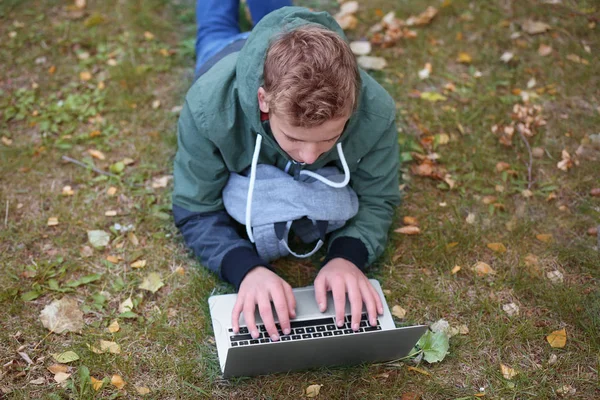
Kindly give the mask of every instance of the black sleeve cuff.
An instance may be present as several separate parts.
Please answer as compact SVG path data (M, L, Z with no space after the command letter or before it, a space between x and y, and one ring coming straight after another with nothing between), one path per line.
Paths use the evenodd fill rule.
M262 266L272 270L272 267L268 263L261 259L253 248L245 247L239 247L231 250L222 258L221 275L224 280L234 285L237 292L241 283L244 278L249 271L258 266Z
M368 260L368 251L366 245L359 239L347 236L341 236L334 240L330 247L327 255L321 266L325 266L329 261L335 258L341 258L350 261L362 271L364 271Z

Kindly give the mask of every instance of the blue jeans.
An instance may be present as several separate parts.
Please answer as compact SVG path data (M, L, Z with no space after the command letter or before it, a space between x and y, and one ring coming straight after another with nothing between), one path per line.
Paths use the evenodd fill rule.
M239 21L239 0L197 0L196 7L196 19L198 28L196 42L196 66L195 71L198 72L201 66L210 58L228 45L240 39L245 39L249 36L249 32L240 32ZM291 0L246 0L254 23L255 25L266 15L270 12L285 6L292 6Z

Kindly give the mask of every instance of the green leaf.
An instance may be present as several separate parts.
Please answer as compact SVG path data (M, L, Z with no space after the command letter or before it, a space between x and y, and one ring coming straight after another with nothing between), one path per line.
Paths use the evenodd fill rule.
M93 275L88 275L81 278L77 280L68 282L66 285L70 287L76 287L90 283L100 279L103 276L100 274L91 274Z
M65 351L67 352L59 353L61 354L57 353L52 354L52 357L59 363L67 363L78 360L81 358L73 351Z
M87 392L91 381L90 377L90 373L89 369L85 366L80 366L79 369L80 391L80 396Z
M438 93L434 92L423 92L420 94L420 98L427 101L432 102L444 101L448 99L444 96Z
M435 332L427 331L420 339L416 345L423 351L425 360L429 363L439 362L443 360L448 353L449 345L449 338L444 332Z
M34 291L29 291L21 295L21 299L24 301L31 301L36 299L42 294L38 291L32 290Z
M131 311L127 311L120 314L119 315L120 318L124 318L126 319L133 318L137 318L138 316L137 314Z
M120 161L113 164L109 167L110 171L111 172L115 174L119 174L123 172L125 168L125 164L121 161Z

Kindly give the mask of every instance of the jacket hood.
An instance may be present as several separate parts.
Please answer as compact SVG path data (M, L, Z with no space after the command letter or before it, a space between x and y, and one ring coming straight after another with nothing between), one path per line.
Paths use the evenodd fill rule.
M289 31L301 26L309 24L318 24L337 33L347 42L347 39L343 31L331 15L326 12L312 12L305 8L299 7L284 7L265 16L253 29L238 57L236 71L240 103L246 117L250 121L253 131L264 135L264 129L261 123L257 93L259 88L263 83L263 70L267 51L271 42L279 33Z

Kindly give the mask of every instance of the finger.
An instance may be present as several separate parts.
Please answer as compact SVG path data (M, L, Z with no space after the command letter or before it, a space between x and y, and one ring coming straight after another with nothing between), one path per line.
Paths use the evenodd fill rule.
M288 308L287 301L283 287L278 287L276 290L271 291L271 297L273 301L277 315L281 330L283 334L288 335L291 333L290 326L289 310Z
M239 296L238 294L237 299L232 312L232 328L234 333L239 333L239 320L243 305L243 298Z
M362 297L360 289L358 283L355 279L350 279L347 283L348 297L350 303L351 309L351 325L353 330L358 331L361 318L362 308Z
M323 312L327 309L327 294L325 280L318 277L314 280L315 295L315 299L320 311Z
M336 323L338 327L342 327L344 323L345 312L346 296L346 290L345 286L343 282L336 281L331 285L332 289L336 319Z
M258 303L259 312L262 320L266 329L268 334L272 341L278 341L279 337L277 328L275 324L270 301L266 294L260 296Z
M369 281L369 286L374 295L376 303L377 311L377 312L379 315L383 315L383 304L382 299L379 293L373 286Z
M244 302L243 311L244 318L249 331L251 335L254 339L258 338L258 330L256 326L255 320L255 316L256 302L254 296L249 297L251 298L246 298Z
M292 287L288 284L286 282L283 286L284 288L284 292L286 299L288 307L289 314L291 318L296 318L296 300L293 291Z
M378 296L373 287L368 281L362 280L359 283L361 291L363 300L366 306L368 316L369 320L371 326L377 326L377 308L376 299Z

